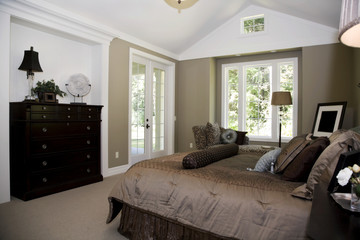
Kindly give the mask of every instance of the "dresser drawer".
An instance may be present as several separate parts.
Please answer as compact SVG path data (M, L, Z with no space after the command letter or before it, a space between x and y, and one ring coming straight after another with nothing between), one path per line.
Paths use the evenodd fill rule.
M100 122L59 122L57 123L46 122L42 123L32 123L31 126L31 133L32 137L50 137L57 136L76 135L93 134L98 132L100 128Z
M45 187L50 187L67 183L73 181L79 180L82 178L91 177L96 175L100 175L100 170L98 164L95 162L92 163L84 164L70 167L61 169L57 171L49 171L37 174L31 175L29 181L30 189L42 188Z
M78 116L77 113L71 113L73 112L67 113L61 113L45 112L41 113L35 112L37 113L31 113L31 120L78 120Z
M100 114L95 112L91 113L81 113L80 118L80 120L90 120L88 121L95 120L100 120Z
M49 170L64 167L70 166L76 164L96 161L100 161L100 156L99 151L90 149L90 150L71 152L70 154L69 152L54 154L46 155L42 155L38 157L34 157L29 161L31 172L36 172Z
M79 110L78 109L76 106L62 105L31 105L31 112L60 112L75 113Z
M75 138L71 138L51 139L35 140L31 142L31 147L30 149L33 155L34 154L51 153L65 151L69 151L78 149L79 150L87 148L97 148L99 145L99 137L95 135L88 135L90 136Z

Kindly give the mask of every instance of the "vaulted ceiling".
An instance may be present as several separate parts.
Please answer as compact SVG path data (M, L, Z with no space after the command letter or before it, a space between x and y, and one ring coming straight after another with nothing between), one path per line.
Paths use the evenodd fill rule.
M44 7L52 8L77 15L103 26L120 37L124 35L130 36L158 47L175 54L180 54L194 44L205 37L214 30L251 5L254 5L290 15L324 25L335 29L338 28L340 15L341 4L341 0L200 0L193 6L178 13L178 11L170 6L163 0L74 0L70 1L56 0L44 0Z

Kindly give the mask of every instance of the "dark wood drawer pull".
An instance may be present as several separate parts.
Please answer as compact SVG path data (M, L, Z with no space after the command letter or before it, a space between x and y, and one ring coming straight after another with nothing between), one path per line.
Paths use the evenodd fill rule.
M86 172L87 170L87 173L91 173L91 172L90 168L87 168Z
M43 179L42 177L42 182L45 183L49 180L45 177Z
M87 140L87 144L90 145L91 143L91 141L89 140Z
M42 147L42 149L45 149L43 150L47 149L47 145L45 144L43 144Z
M91 158L91 155L89 154L88 153L86 157L88 158L86 159L89 159Z
M46 119L46 115L43 115L42 118L45 119Z
M89 126L87 126L87 130L91 130L91 127Z
M48 162L47 164L47 161L43 161L42 164L43 166L47 166Z
M42 130L45 134L47 132L47 128L45 127L43 127Z

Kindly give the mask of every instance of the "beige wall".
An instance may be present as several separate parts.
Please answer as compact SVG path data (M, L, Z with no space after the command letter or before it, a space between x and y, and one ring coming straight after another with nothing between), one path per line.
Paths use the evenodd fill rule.
M343 125L343 128L350 128L354 126L355 122L354 115L358 113L359 109L354 100L353 87L353 49L340 44L330 44L303 48L302 52L303 60L303 82L302 87L303 91L302 98L302 127L303 133L312 132L313 125L317 104L321 103L343 101L347 101L347 107Z
M169 58L127 42L120 39L115 39L110 43L109 60L109 134L108 139L109 144L108 148L109 154L109 168L124 165L128 163L128 135L129 89L129 49L134 48L171 61L176 62L174 59ZM118 150L120 158L116 159L115 154Z
M354 115L354 126L359 126L360 124L360 85L358 86L360 83L360 49L358 48L354 48L354 80L352 85L353 87L354 101L354 105L357 110Z
M204 124L212 119L208 116L210 111L215 111L215 120L221 124L221 64L239 62L262 60L276 58L299 57L299 98L298 121L298 134L312 132L313 123L318 102L319 103L342 101L348 102L343 128L350 128L354 126L360 125L360 111L359 107L360 89L354 87L354 84L360 82L360 70L356 70L357 77L354 77L354 73L353 60L360 65L360 50L354 55L354 49L340 44L325 45L308 47L296 50L266 54L261 54L228 58L206 59L195 60L180 62L178 69L177 87L178 87L177 93L181 93L181 98L177 98L176 106L182 108L177 110L177 126L180 131L177 137L177 145L179 151L189 150L188 143L193 141L191 126L198 124ZM215 96L212 94L208 95L211 90L204 84L210 84L210 89L214 80L206 75L209 71L216 75L215 109L212 106ZM215 73L211 70L214 65L214 60L216 64L216 69ZM268 143L252 142L252 144L266 144Z
M266 60L274 57L281 58L295 56L299 58L299 99L298 134L312 132L315 111L318 103L340 101L349 101L343 127L348 128L360 125L360 111L359 107L360 95L360 89L354 86L360 81L360 68L355 67L360 65L360 51L338 44L325 45L308 47L292 51L267 54L262 54L232 58L207 58L183 61L177 62L176 67L175 94L176 92L175 105L176 122L175 127L175 152L194 150L195 146L192 130L192 126L206 124L206 122L221 122L221 64L242 61ZM116 38L110 45L109 102L109 167L113 167L127 164L128 158L128 110L129 48L132 47L158 56L160 55ZM121 158L115 159L115 151L120 151ZM194 145L193 149L189 148L190 142ZM174 62L174 60L160 56Z
M177 67L176 90L176 151L180 152L192 150L189 146L192 142L195 150L194 136L193 136L192 127L196 125L205 125L208 121L213 122L215 121L215 63L214 59L209 58L180 61Z

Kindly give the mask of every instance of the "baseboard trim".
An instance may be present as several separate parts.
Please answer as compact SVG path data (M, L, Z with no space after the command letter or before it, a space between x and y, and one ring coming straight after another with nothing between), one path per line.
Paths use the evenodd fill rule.
M103 173L104 178L105 177L108 177L119 174L126 172L130 167L130 165L128 164L120 166L117 167L109 168L108 168L106 172Z

